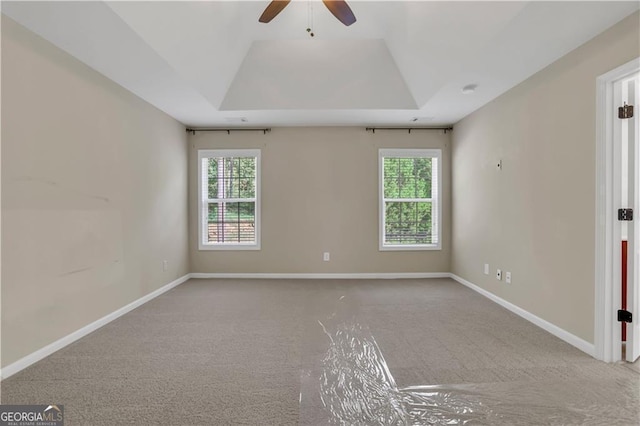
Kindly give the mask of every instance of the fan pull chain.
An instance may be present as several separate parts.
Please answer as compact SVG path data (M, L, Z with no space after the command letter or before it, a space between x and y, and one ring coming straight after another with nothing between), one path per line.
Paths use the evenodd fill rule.
M314 37L313 24L313 7L311 1L312 0L307 0L307 27L306 31L309 33L310 37Z

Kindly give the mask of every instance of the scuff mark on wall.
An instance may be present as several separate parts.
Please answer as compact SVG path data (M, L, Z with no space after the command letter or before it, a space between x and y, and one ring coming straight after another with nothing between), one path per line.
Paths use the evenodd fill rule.
M106 203L110 203L110 199L106 197L90 194L84 192L76 189L60 185L59 183L49 179L42 177L23 176L13 179L13 182L37 182L47 184L47 185L62 189L82 197L100 200Z
M61 274L58 276L66 276L75 274L93 269L93 267L85 267L87 268L83 268L67 272Z

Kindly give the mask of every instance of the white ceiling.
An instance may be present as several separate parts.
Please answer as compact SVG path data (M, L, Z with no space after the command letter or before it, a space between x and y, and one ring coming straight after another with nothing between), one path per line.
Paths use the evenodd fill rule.
M451 125L638 9L639 1L538 2L504 1L499 2L419 1L348 1L358 21L348 28L339 23L319 1L295 0L269 24L260 24L257 19L270 1L28 2L2 2L2 12L188 126L198 127L327 125L426 126ZM469 96L461 93L462 86L477 83L477 91ZM311 38L306 29L312 21L315 37Z

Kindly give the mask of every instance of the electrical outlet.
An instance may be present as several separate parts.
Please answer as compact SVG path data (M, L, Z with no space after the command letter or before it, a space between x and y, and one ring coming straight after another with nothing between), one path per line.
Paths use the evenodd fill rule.
M167 260L163 260L162 264L163 272L166 272L168 268L168 262Z
M490 271L489 265L490 264L486 263L484 265L484 273L485 275L489 275Z
M500 281L502 280L502 273L501 269L497 269L496 274L496 279Z
M330 261L330 253L328 252L324 252L323 256L323 260L327 262Z
M507 284L511 284L511 272L506 272L505 279Z

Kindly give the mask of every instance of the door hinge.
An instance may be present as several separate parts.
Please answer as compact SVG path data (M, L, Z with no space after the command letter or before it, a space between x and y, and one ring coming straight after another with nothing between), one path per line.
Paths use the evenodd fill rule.
M618 108L618 118L621 119L625 119L632 118L634 113L634 109L633 105L627 105L625 101L624 105Z
M617 313L617 320L620 322L631 323L632 321L632 313L626 310L618 310Z
M633 219L633 209L627 208L629 209L618 209L618 220L621 221L632 221Z

